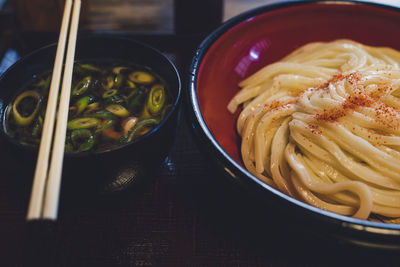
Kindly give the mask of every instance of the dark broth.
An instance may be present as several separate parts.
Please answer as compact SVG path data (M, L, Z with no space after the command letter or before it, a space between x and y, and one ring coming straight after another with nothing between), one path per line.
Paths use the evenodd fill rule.
M127 64L112 64L108 62L76 62L74 68L65 149L67 153L78 153L88 151L104 151L130 142L154 129L163 119L171 106L171 100L166 83L162 78L148 68ZM46 72L28 82L21 91L7 107L5 125L5 129L8 135L25 145L36 146L40 143L40 137L43 125L51 76L51 72Z

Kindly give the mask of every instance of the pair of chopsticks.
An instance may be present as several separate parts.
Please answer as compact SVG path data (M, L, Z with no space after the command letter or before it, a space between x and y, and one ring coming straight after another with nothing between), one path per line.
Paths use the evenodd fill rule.
M57 220L60 187L67 125L74 59L81 4L81 0L66 0L56 54L45 117L36 166L28 211L26 220L45 219ZM59 105L57 103L63 67L64 65L64 72ZM53 136L56 113L57 113L57 122L53 141ZM50 166L49 162L51 146L52 148ZM68 45L66 55L65 50L67 39ZM63 64L65 58L65 65Z

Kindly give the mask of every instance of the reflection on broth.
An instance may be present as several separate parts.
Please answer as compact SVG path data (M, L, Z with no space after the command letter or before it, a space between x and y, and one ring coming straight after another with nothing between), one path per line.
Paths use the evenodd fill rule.
M106 62L80 62L75 64L71 93L65 151L69 153L76 153L88 151L102 151L128 143L152 130L160 123L171 106L171 98L164 80L148 68L125 64L110 64ZM28 83L7 108L5 124L6 133L24 145L36 146L39 144L44 118L51 77L51 72L46 72Z

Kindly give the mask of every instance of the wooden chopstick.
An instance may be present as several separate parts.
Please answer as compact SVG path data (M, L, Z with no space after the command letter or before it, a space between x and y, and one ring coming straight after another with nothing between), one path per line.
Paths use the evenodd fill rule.
M62 89L60 99L55 136L51 161L49 172L49 176L45 193L43 216L44 219L50 219L54 220L57 219L58 205L60 187L62 172L62 168L65 145L70 96L72 80L76 42L79 20L81 1L79 0L75 0L74 5L68 44Z
M55 60L50 88L44 123L34 178L29 206L27 216L27 220L42 219L51 219L55 220L57 216L58 203L60 187L65 140L69 101L75 50L76 39L79 20L81 1L75 0L73 4L72 22L71 22L66 60L64 71L63 81L57 120L57 124L54 143L52 141L59 89L60 85L60 81L64 58L66 42L68 37L72 5L72 0L66 0ZM49 172L49 160L51 145L53 148L51 161Z
M51 147L57 103L58 94L64 57L66 43L69 24L72 5L72 0L66 0L61 27L53 71L47 105L44 122L37 161L34 177L27 217L28 220L34 219L38 219L41 217L44 193L48 169L48 164Z

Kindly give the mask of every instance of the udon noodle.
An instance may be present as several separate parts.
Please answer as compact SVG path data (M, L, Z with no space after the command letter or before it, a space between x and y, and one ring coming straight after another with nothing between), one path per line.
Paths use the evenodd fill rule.
M331 42L318 42L305 45L296 50L278 62L268 65L239 83L241 90L233 97L228 106L228 110L233 113L241 106L243 107L237 121L237 130L242 139L241 153L244 164L249 171L264 182L295 198L325 210L362 219L370 219L379 218L389 222L400 215L400 52L390 48L368 46L349 40L338 40Z

